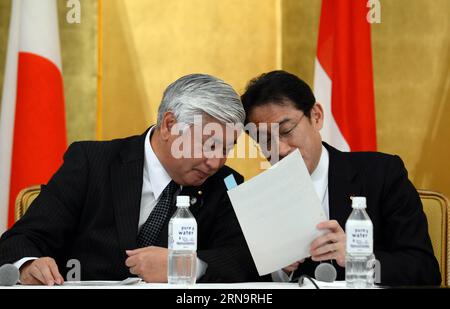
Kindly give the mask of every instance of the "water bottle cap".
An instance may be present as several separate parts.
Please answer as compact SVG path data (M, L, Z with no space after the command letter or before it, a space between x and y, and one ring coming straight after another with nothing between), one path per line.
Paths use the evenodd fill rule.
M183 195L179 195L178 197L177 195L177 207L189 207L190 205L190 197L188 196Z
M366 207L366 197L357 196L353 196L352 198L351 196L352 202L352 208L357 209L365 209Z

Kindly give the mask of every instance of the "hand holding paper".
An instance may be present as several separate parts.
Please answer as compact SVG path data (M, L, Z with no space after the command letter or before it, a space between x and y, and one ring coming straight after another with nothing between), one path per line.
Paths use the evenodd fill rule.
M298 149L269 169L248 181L228 191L229 196L254 260L259 274L264 275L280 269L297 261L309 256L311 242L324 232L316 229L317 223L327 220L309 174Z

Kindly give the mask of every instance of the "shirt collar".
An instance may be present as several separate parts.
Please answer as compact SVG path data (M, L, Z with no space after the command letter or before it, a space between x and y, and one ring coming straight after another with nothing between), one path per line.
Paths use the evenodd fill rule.
M164 189L165 189L172 179L171 178L157 157L152 147L150 142L150 138L152 134L155 127L152 127L147 133L145 140L145 144L144 149L145 153L144 166L144 177L150 183L151 189L154 195L155 200L158 200L159 197Z
M310 175L317 193L322 203L322 200L326 192L328 185L328 181L329 159L329 154L326 148L322 145L321 157L317 166L313 173Z

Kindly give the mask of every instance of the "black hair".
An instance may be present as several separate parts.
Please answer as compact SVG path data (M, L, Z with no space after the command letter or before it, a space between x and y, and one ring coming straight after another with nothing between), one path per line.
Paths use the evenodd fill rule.
M270 103L280 104L281 105L286 104L286 100L290 100L298 110L301 110L310 119L310 113L316 101L312 91L308 84L295 75L282 70L278 70L262 74L249 82L245 92L241 97L242 102L246 113L246 118L245 123L248 123L248 117L253 108Z

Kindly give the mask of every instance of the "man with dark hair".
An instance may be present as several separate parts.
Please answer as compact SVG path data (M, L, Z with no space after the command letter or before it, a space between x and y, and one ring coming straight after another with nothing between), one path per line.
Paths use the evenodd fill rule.
M272 274L272 279L276 281L285 281L302 274L313 276L315 268L320 262L330 260L337 265L337 280L345 280L345 263L346 237L343 227L352 210L350 196L365 196L367 200L367 211L373 223L374 229L374 253L381 266L381 284L394 286L401 285L440 285L441 279L438 264L434 256L427 228L427 222L418 193L407 177L407 172L401 159L397 156L374 152L341 152L321 140L320 130L323 126L324 114L322 106L317 102L309 86L296 76L284 71L274 71L262 75L250 81L245 93L241 96L246 113L246 123L251 122L261 129L268 128L266 134L277 141L280 160L294 150L299 149L309 172L328 220L319 224L317 228L328 232L312 242L310 249L311 258L287 266L281 270ZM270 123L279 125L279 136L272 136Z

